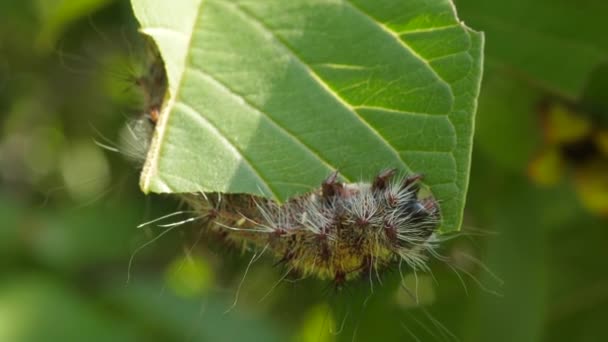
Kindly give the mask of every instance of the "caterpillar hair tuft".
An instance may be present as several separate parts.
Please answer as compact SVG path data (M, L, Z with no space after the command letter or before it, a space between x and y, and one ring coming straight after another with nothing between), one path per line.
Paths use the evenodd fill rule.
M414 270L426 268L427 251L434 248L436 231L440 223L440 214L438 202L433 197L419 198L421 175L397 176L394 168L379 173L371 183L343 183L339 181L337 172L331 174L317 190L289 199L285 204L279 204L272 200L244 194L193 194L185 197L186 202L197 212L203 224L202 228L218 235L229 243L259 250L269 250L279 262L301 277L315 276L321 279L332 280L337 286L371 272L377 272L396 263L404 262Z

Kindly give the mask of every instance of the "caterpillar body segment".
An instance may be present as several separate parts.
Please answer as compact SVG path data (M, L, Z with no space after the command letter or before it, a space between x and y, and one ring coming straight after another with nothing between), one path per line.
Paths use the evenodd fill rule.
M271 200L250 195L236 194L222 194L188 195L186 201L203 219L205 229L220 236L229 243L258 250L267 249L281 264L302 277L315 276L321 279L331 280L340 285L370 272L377 272L403 261L413 269L426 268L427 250L434 248L434 234L440 223L439 205L433 197L419 198L419 175L404 177L396 176L396 169L383 170L371 183L341 183L336 172L332 174L321 184L320 189L289 199L285 204L279 204Z

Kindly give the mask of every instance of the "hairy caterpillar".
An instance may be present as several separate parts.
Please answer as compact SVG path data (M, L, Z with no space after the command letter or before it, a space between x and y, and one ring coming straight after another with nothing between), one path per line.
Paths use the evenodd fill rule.
M290 270L304 277L313 275L321 279L331 279L338 286L361 275L381 270L396 262L403 261L413 269L425 268L426 251L433 247L433 235L440 222L438 203L432 197L422 198L418 196L420 175L397 177L395 169L387 169L376 176L372 183L359 183L347 184L339 182L337 172L330 175L317 190L295 197L280 205L271 200L240 194L212 194L202 197L193 195L186 197L186 202L199 214L205 229L215 233L234 244L251 245L259 249L268 250Z
M292 198L283 204L249 194L199 193L178 195L192 210L193 218L161 226L174 227L186 222L198 221L201 232L219 236L224 243L256 252L255 261L262 253L272 254L290 273L305 277L311 276L332 281L338 288L346 282L390 268L398 264L400 272L403 263L413 271L430 271L427 262L430 256L450 264L448 258L439 254L436 249L440 242L454 237L441 237L437 232L441 219L439 202L419 185L423 176L415 174L405 175L393 168L382 171L369 183L341 183L336 171L322 182L319 188ZM127 123L121 138L122 151L142 166L157 122L166 96L167 82L164 63L152 45L147 64L142 74L136 76L133 83L139 87L143 96L143 107L139 117ZM142 224L142 226L158 221L167 216ZM470 276L466 270L460 270Z
M325 280L331 280L338 286L349 280L355 279L366 273L376 272L396 262L404 262L413 269L426 268L426 251L433 248L436 240L434 234L440 222L439 204L432 196L419 197L421 175L399 176L396 169L388 169L379 173L371 183L341 183L336 172L323 181L319 189L292 198L282 205L271 200L246 194L231 194L207 193L182 195L183 200L197 213L197 220L204 223L202 229L215 234L231 244L270 252L291 271L305 277L312 275ZM154 126L157 122L167 86L167 81L162 60L157 53L152 53L152 60L143 74L134 80L143 92L143 116L127 125L128 134L123 134L123 142L139 162L143 162L142 157L146 154Z
M138 164L143 165L151 140L155 126L159 118L161 109L165 96L167 88L167 77L165 71L164 64L157 51L152 45L148 45L147 56L148 62L143 72L138 75L133 75L131 80L138 88L142 96L143 110L137 118L128 122L120 133L120 139L121 153Z
M311 277L329 281L339 288L352 283L356 280L374 276L405 264L412 271L422 270L428 271L427 260L429 256L437 257L436 247L441 239L436 232L441 220L439 203L434 197L425 194L420 185L421 175L401 175L397 170L391 169L379 172L370 182L350 183L340 182L338 173L333 173L326 180L319 179L320 186L308 193L296 196L281 204L268 199L246 194L202 193L177 194L191 209L192 217L186 220L160 226L164 228L177 226L185 222L196 222L193 229L199 229L205 235L213 235L219 238L220 245L227 245L249 251L255 251L250 264L263 254L273 257L290 274L298 278ZM141 117L129 123L127 136L133 138L133 144L140 147L141 163L146 153L149 140L157 120L159 111L164 93L158 90L159 85L166 87L164 79L154 77L163 65L154 63L137 81L144 94L144 105ZM416 283L407 294L418 305L418 279L415 275ZM247 272L248 267L237 291L235 302Z

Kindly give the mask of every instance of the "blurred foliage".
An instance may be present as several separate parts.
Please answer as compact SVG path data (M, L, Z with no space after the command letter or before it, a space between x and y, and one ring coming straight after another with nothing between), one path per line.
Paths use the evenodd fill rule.
M281 281L283 273L264 258L248 267L250 256L215 244L184 227L169 232L153 225L138 230L136 225L175 211L180 205L169 198L141 196L137 186L138 170L118 155L95 146L93 139L112 146L126 120L138 113L138 97L131 80L141 66L142 45L127 1L4 1L0 5L0 341L294 341L449 340L453 334L465 341L606 341L605 323L608 319L608 275L604 265L608 255L607 202L608 56L602 21L608 14L605 1L503 1L457 0L462 20L486 33L488 55L479 107L471 183L466 212L465 232L475 236L456 238L441 249L451 263L433 262L433 276L419 274L418 303L401 289L399 272L388 272L380 284L374 279L373 296L366 281L337 293L328 285L313 280ZM406 273L406 285L412 292L416 282ZM449 266L459 268L464 284ZM481 259L487 270L471 257Z

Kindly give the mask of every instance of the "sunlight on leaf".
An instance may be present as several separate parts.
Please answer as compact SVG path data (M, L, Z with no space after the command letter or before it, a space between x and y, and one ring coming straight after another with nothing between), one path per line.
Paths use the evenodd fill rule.
M169 99L161 115L141 178L143 192L178 192L211 191L260 194L281 201L314 188L336 168L349 181L368 179L383 168L396 167L404 171L426 174L425 182L442 204L443 231L457 230L460 225L468 181L474 117L481 76L483 36L460 23L450 1L336 0L259 1L193 0L176 5L160 0L151 1L133 0L133 6L144 33L154 39L165 62L169 81Z

